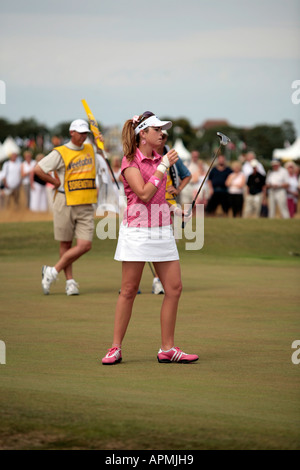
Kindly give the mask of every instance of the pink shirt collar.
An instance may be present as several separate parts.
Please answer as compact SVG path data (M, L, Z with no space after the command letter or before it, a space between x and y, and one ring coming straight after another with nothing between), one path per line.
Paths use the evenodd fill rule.
M148 160L150 160L154 162L161 159L161 157L157 152L153 150L153 158L150 158L146 156L141 152L139 148L138 148L136 152L136 154L137 158L141 161L145 159Z

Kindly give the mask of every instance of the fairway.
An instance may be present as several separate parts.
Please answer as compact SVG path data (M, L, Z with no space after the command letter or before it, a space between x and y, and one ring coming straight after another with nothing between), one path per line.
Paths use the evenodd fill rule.
M299 301L300 259L300 220L205 218L204 247L198 251L185 251L185 239L179 241L183 286L176 329L176 344L186 352L199 354L199 361L193 364L158 364L156 357L160 344L159 312L163 296L151 294L152 273L146 264L141 284L142 294L137 296L130 325L123 346L123 363L110 367L102 366L101 359L111 345L115 305L121 280L121 264L113 260L116 240L100 240L95 236L93 249L76 263L74 276L80 285L80 296L65 296L65 282L62 272L48 297L41 291L41 268L43 264L55 264L59 245L54 241L51 221L37 222L4 223L0 225L1 300L0 321L0 338L6 345L6 364L0 364L0 449L76 449L155 450L246 449L300 449L300 364L292 363L292 342L300 339Z

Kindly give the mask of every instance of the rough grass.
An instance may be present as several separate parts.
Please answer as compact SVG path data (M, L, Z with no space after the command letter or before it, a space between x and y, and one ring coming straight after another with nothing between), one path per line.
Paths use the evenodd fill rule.
M300 221L207 219L205 223L205 244L201 251L184 251L185 240L179 241L184 289L181 300L176 332L178 345L187 351L198 353L201 359L192 365L158 364L155 356L160 345L159 314L162 297L151 295L152 274L146 265L141 285L142 294L136 297L133 315L123 347L124 362L115 367L103 367L100 361L111 341L114 309L120 283L120 264L112 260L116 241L95 239L93 249L75 264L76 279L80 282L81 296L68 298L64 293L65 284L62 274L48 297L42 295L40 283L41 265L55 263L58 245L54 242L51 221L0 225L0 286L1 292L0 337L6 343L6 365L0 365L0 449L107 449L130 450L265 449L300 449L300 433L299 366L291 362L291 343L299 337L299 315Z

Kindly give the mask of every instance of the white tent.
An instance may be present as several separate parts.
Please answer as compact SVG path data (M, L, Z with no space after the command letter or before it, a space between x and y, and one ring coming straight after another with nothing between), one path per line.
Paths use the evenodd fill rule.
M300 159L300 137L298 137L293 144L286 148L282 149L274 149L273 154L273 158L276 158L285 161L292 160L296 160Z
M1 148L1 153L0 160L2 161L8 158L13 153L17 153L19 156L20 150L20 148L16 143L13 138L9 136L5 139Z
M4 161L7 157L2 145L0 141L0 162Z
M190 160L191 159L191 155L184 145L182 139L178 138L177 138L173 147L176 151L177 152L179 157L185 162Z

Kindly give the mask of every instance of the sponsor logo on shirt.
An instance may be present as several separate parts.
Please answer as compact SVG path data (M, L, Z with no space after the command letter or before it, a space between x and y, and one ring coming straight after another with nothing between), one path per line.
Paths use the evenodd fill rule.
M81 180L76 180L68 181L68 187L69 191L85 190L94 189L96 188L95 180L93 179L79 179Z

